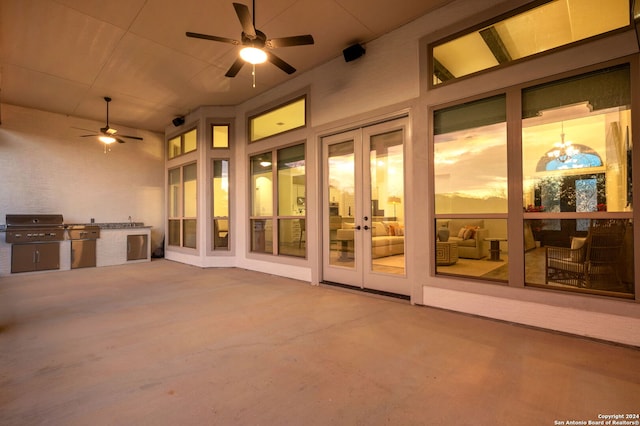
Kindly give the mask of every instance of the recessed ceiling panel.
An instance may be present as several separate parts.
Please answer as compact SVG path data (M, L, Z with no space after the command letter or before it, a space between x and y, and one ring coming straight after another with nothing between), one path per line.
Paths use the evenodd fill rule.
M177 99L185 94L185 83L195 75L207 66L207 64L188 56L172 50L143 38L129 34L123 38L108 64L102 71L96 81L96 85L112 88L117 91L134 94L140 98L156 102L172 103Z
M98 20L50 1L20 0L3 0L2 9L3 16L10 16L11 19L2 19L0 27L2 62L27 68L74 81L90 84L98 72L108 59L111 52L125 32L121 29L104 21Z
M124 29L128 29L140 11L142 7L147 1L141 0L56 0L56 2L67 6L70 8L99 20L108 22Z
M16 105L29 107L45 111L51 111L64 114L73 114L78 103L82 98L89 86L48 74L10 65L4 65L2 69L2 102Z
M220 1L184 0L180 1L170 0L148 0L137 18L131 27L131 32L158 43L211 64L215 64L219 58L234 47L233 45L185 37L187 31L219 36L239 40L242 30L237 18L231 1Z
M388 1L379 3L373 6L370 0L340 0L336 2L352 16L372 32L377 34L389 32L427 13L452 2L452 0Z

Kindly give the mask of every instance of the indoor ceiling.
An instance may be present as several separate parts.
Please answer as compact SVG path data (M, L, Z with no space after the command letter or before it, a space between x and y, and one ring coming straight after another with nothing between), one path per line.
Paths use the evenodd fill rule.
M187 31L240 39L241 28L230 0L0 0L0 91L4 103L102 121L105 117L104 95L113 98L110 108L110 122L136 128L162 132L175 117L184 115L202 105L236 105L299 74L342 55L343 49L357 42L364 44L452 1L448 0L256 0L256 27L272 38L309 34L315 38L315 45L278 48L273 52L298 69L290 76L269 63L256 66L257 84L252 88L251 66L246 65L234 79L224 76L237 55L238 47L228 44L185 37ZM234 0L246 4L252 10L251 0Z

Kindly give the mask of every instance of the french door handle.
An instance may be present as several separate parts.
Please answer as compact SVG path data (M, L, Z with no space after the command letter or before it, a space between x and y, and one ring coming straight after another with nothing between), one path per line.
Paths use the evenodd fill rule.
M370 229L366 224L364 227L364 230L369 230Z
M361 228L361 226L359 225L355 227L356 230L360 230Z

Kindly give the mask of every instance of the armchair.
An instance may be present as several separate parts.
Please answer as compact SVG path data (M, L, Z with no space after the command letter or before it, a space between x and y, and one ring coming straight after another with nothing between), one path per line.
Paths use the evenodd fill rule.
M214 247L219 248L228 248L229 223L228 219L214 219Z
M573 237L571 247L546 247L545 271L545 283L553 282L585 288L593 288L595 283L603 283L610 288L613 281L622 288L621 271L622 266L621 261L627 223L627 219L592 219L587 236L583 238Z

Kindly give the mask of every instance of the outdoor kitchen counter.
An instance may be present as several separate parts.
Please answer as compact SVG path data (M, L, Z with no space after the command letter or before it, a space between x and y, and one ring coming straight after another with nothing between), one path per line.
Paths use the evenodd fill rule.
M151 230L151 226L146 226L142 223L102 223L86 224L100 227L100 237L97 241L97 267L132 263L147 262L151 260L150 238ZM145 252L138 258L131 260L128 259L128 255L132 249L131 245L132 237L135 241L141 239L146 241Z
M96 266L100 267L132 263L149 262L151 258L151 226L146 226L140 222L116 222L114 223L83 223L73 224L65 223L65 227L80 226L98 226L100 230L100 236L97 240L96 255ZM0 225L0 275L11 275L11 244L5 242L5 227ZM71 242L65 235L65 240L60 242L60 270L71 270ZM130 249L129 238L146 240L145 252L141 258L129 261L127 255Z
M65 222L65 227L84 226L98 226L101 230L110 229L130 229L151 228L151 226L145 226L143 222L117 222L113 223L88 223L66 224Z

